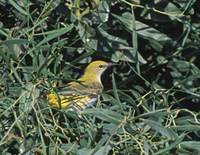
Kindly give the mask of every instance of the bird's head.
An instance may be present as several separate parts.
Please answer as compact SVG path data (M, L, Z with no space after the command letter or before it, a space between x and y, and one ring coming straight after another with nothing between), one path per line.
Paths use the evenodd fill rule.
M106 62L101 60L96 60L98 61L94 61L89 64L86 68L84 74L84 75L88 77L91 76L91 78L95 78L99 80L100 80L102 73L109 67L114 65L111 63Z

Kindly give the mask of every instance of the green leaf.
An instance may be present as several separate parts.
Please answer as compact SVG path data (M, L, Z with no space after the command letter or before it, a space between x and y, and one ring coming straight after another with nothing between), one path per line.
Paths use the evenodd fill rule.
M109 5L107 0L102 0L104 1L101 1L99 5L98 10L99 15L102 22L107 22L109 17L109 13L110 11Z
M72 30L73 26L74 25L68 25L63 28L59 28L61 29L49 31L47 37L46 37L41 41L34 47L30 50L32 51L38 48L42 45L49 42L50 41L68 32L71 30Z
M119 97L117 88L115 79L114 74L112 74L112 78L113 92L115 97L117 101L117 103L122 109L122 104Z
M87 109L80 113L84 115L89 114L91 114L96 117L103 120L111 123L118 124L123 120L123 116L122 115L118 113L107 109L102 109L95 108L91 109Z
M31 42L25 39L20 39L12 38L14 39L10 39L0 42L0 45L4 45L2 44L9 45L18 44L22 44L31 43Z
M180 135L182 136L177 137L175 141L176 142L171 143L170 145L163 149L161 149L157 152L153 154L155 155L161 155L168 152L169 151L174 148L179 144L180 144L182 140L183 140L185 135Z
M24 52L21 47L21 45L25 45L31 43L31 42L25 39L18 39L12 38L14 39L10 39L0 42L0 46L6 47L5 48L6 53L3 53L1 50L0 55L1 55L9 53L10 54L9 57L10 55L13 59L18 60L18 59L21 53L22 55Z
M179 144L180 148L192 150L195 150L199 152L200 154L200 149L199 145L200 147L200 142L198 141L184 141Z
M98 41L95 37L96 35L95 29L94 29L91 27L86 23L79 22L77 27L79 31L78 32L80 37L84 43L92 49L97 50Z
M162 134L163 137L166 137L173 140L177 138L178 135L177 135L175 131L172 130L174 129L163 127L165 126L161 126L163 125L155 121L148 119L144 119L143 121L153 129L157 132L161 134Z
M140 62L144 64L147 63L138 51L136 56L136 54L135 49L133 47L129 47L129 46L126 40L119 37L114 36L106 32L103 28L99 27L98 29L99 31L102 35L104 37L108 40L107 44L108 48L110 48L115 51L113 55L112 53L112 60L115 62L117 62L121 60L131 62L135 62L137 56L139 61Z
M95 155L108 155L110 150L112 149L110 145L106 145L102 147L98 150L98 151L93 154Z
M153 38L154 42L160 43L159 46L161 46L161 44L167 43L173 40L167 36L168 35L162 33L156 29L149 26L139 21L135 21L135 26L137 34L141 37L150 41L151 43ZM128 31L132 33L132 21L133 17L132 19L132 14L128 13L124 13L122 16L119 16L115 14L112 14L113 16L119 20L122 24L123 25L124 25L127 30Z
M18 11L23 14L27 16L28 14L25 9L24 11L24 7L23 9L17 2L14 1L16 0L8 0L9 3Z

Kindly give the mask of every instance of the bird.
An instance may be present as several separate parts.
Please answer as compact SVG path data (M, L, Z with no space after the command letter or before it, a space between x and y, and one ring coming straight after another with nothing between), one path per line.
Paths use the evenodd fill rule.
M55 92L51 92L47 94L47 100L49 104L52 108L56 108L63 109L72 108L80 111L94 104L103 90L103 85L101 81L101 76L106 69L116 64L112 63L109 63L101 60L97 60L92 62L86 67L86 68L83 75L78 79L76 81L70 82L60 89L59 91Z

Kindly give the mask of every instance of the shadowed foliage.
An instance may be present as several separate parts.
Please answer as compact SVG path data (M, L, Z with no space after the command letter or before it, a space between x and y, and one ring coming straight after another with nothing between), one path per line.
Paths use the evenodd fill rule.
M200 154L200 104L200 68L200 19L200 6L198 0L20 0L0 0L0 123L0 153L5 154L60 154L99 155L138 154L143 155L174 154L189 155ZM80 77L86 65L95 60L102 60L119 64L110 70L106 71L102 78L105 88L97 104L80 112L64 109L54 109L49 106L45 98L45 94L52 90L56 91L61 86Z

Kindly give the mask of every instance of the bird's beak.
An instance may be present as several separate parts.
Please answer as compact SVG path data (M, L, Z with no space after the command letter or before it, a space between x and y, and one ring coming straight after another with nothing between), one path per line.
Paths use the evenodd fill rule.
M109 67L117 66L117 64L109 62L108 64L108 68Z

